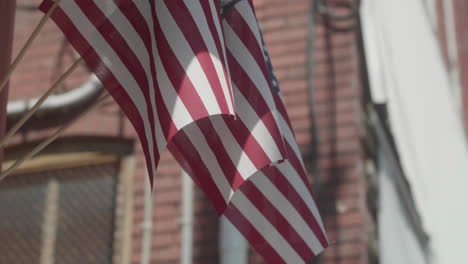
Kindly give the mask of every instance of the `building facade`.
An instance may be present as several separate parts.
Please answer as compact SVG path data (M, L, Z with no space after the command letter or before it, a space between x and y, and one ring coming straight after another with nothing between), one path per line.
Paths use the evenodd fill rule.
M167 150L162 156L152 192L148 183L143 153L135 131L112 100L73 124L63 136L39 155L24 164L0 186L0 237L7 238L7 243L0 244L0 263L127 263L138 264L157 263L219 263L224 251L220 237L220 221L214 209L200 189L187 186L179 166ZM359 1L269 0L254 0L256 11L296 136L305 161L330 242L330 247L312 263L331 264L372 264L381 262L383 240L391 244L391 239L381 239L379 208L385 205L401 215L399 219L416 246L420 248L422 263L426 263L428 237L420 227L419 217L393 145L387 141L391 136L384 117L371 101L359 16ZM78 57L56 26L49 20L11 80L9 104L26 105L29 99L40 96ZM84 84L93 86L96 90L93 96L74 100L66 107L47 111L35 117L5 148L5 168L68 120L62 116L75 116L88 107L104 92L91 78L83 64L61 85L55 96L65 96ZM13 55L17 53L43 14L37 10L38 0L17 0ZM457 15L456 22L458 41L464 43L468 35L462 28L464 16ZM459 45L460 71L466 71L468 45ZM246 248L247 264L263 264L263 259L252 249ZM378 190L386 176L392 179L385 190ZM462 74L463 96L466 100L466 74ZM458 11L466 7L462 0L454 2ZM397 199L393 200L378 200L381 193ZM397 181L387 174L396 170L400 175ZM186 211L187 202L191 209ZM387 221L385 225L395 224Z

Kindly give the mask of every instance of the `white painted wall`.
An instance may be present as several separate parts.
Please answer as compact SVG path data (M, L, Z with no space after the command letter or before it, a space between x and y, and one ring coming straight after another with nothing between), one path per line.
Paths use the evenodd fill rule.
M420 264L428 264L429 255L425 233L421 232L419 215L414 212L414 202L411 191L407 184L405 176L401 170L399 162L386 133L378 121L377 115L372 115L375 126L378 143L377 162L378 160L378 187L379 191L378 208L378 226L380 257L380 263L385 264L403 263Z
M379 232L380 264L387 264L403 263L414 264L427 264L426 259L426 252L418 240L416 235L413 231L401 200L398 194L398 187L392 179L394 171L391 164L387 162L383 162L379 171L379 211L378 216L379 226L378 228ZM388 157L382 153L384 161Z
M405 172L412 186L418 207L421 213L425 227L431 237L431 245L433 252L432 264L468 263L468 193L465 189L468 185L468 150L462 127L461 115L456 106L456 102L450 84L449 76L443 63L437 37L433 31L422 1L414 0L373 0L363 1L362 14L370 77L373 95L376 101L388 101L391 123Z

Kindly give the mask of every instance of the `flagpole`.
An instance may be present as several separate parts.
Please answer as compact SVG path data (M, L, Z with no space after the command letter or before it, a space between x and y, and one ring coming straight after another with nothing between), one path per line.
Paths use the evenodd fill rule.
M82 62L82 58L79 58L70 66L68 70L59 77L56 81L38 100L31 109L26 112L19 121L15 123L15 124L0 140L0 147L3 147L9 138L10 138L23 126L25 122L27 122L45 101L49 96L53 92L54 92L77 67Z
M6 178L9 175L17 168L27 160L33 157L54 141L68 128L79 120L91 111L95 109L99 106L108 98L110 94L107 94L102 97L93 105L81 113L76 117L68 122L57 130L51 135L34 148L28 153L19 159L14 162L10 167L1 173L0 178L0 182Z
M56 0L52 7L49 9L47 13L43 16L30 36L15 58L13 62L10 66L7 72L0 82L0 93L2 92L11 76L14 71L17 67L24 56L33 42L39 34L41 30L44 26L48 19L56 8L60 2L62 0Z

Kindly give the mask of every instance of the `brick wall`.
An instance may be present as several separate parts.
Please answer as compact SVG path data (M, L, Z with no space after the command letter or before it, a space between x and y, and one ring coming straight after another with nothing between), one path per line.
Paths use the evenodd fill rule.
M458 54L460 74L461 89L462 89L461 93L463 106L463 112L465 125L465 129L468 136L468 15L468 2L461 0L454 0L455 19L455 23L457 40Z
M459 76L460 94L461 98L456 98L461 101L461 109L465 127L465 130L468 136L468 18L466 15L468 11L468 2L461 0L452 0L453 4L453 18L451 18L454 24L455 30L458 65L454 65L450 64L449 59L447 43L446 20L444 9L443 0L436 0L437 20L437 31L443 57L448 67L456 67L459 71Z
M367 192L368 185L364 171L365 153L361 144L362 121L362 86L360 82L359 60L356 45L356 36L354 32L342 33L331 32L326 29L323 18L317 17L316 33L313 58L308 57L308 37L311 8L309 0L254 0L263 32L298 141L305 156L307 165L311 165L312 128L308 78L313 77L314 105L318 143L319 181L315 183L318 190L316 194L332 245L323 256L322 263L335 264L368 263L368 236L372 231L372 221L367 208ZM151 263L180 263L180 243L181 181L179 168L169 154L165 152L158 169L153 197L152 242ZM10 100L38 96L49 86L59 73L64 71L75 55L53 23L48 23L13 78ZM197 189L194 195L194 263L218 263L217 234L217 218L214 210L204 195ZM135 133L128 123L124 124L123 134L119 134L119 115L115 106L108 106L106 111L98 111L91 114L70 129L68 134L84 134L135 137ZM133 246L132 263L140 263L142 246L145 189L145 172L143 156L138 141L135 147L136 162ZM17 12L14 55L25 40L41 16L40 12L31 10L25 7L38 4L39 0L18 0L18 5L24 7ZM86 68L82 67L66 82L65 90L77 86L87 78ZM15 142L45 136L47 132L31 132L16 138ZM251 249L250 264L263 263L261 258ZM308 72L307 63L311 58L316 63L312 72Z
M361 143L363 129L362 124L363 117L362 86L360 80L360 68L355 31L345 33L328 30L326 18L316 14L313 58L308 57L308 49L309 17L311 13L310 1L263 0L255 2L258 16L288 110L298 142L301 146L307 164L311 165L312 161L310 154L312 144L311 115L309 89L314 89L314 111L316 115L316 128L318 140L318 158L319 174L314 186L331 244L330 248L322 255L321 263L369 263L369 247L373 246L370 239L374 232L372 218L367 206L367 193L369 186L364 168L366 154ZM307 62L310 58L314 61L313 72L307 72ZM262 263L261 259L253 253L252 263ZM340 27L351 27L355 21L340 25ZM311 88L307 81L311 74L313 79ZM317 178L311 175L311 181Z

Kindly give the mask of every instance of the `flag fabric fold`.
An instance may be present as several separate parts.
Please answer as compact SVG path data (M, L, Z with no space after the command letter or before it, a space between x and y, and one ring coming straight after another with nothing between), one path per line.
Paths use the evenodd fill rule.
M219 214L224 214L240 231L257 251L270 263L304 263L322 251L328 244L323 225L312 195L302 160L261 35L251 0L236 0L221 4L216 0L195 1L191 0L137 0L133 1L115 0L62 0L52 17L91 69L100 79L132 123L139 136L146 159L149 174L152 181L162 151L167 147L182 167L206 194ZM39 8L45 12L50 8L54 1L45 0Z
M276 119L285 149L285 159L281 162L276 162L258 171L242 184L232 199L224 213L227 218L236 226L258 252L270 263L302 263L306 262L321 252L328 246L328 242L323 224L312 194L299 148L296 142L288 116L280 94L278 82L273 73L272 66L257 23L252 0L229 1L223 11L227 46L236 45L242 45L228 40L236 38L228 34L236 34L246 48L229 49L231 54L228 58L245 57L248 52L255 58L258 64L263 64L263 74L269 83L274 103L277 110ZM231 76L235 75L234 71L243 71L234 67L237 61L228 59L228 66L231 71ZM237 79L232 78L234 89ZM229 27L237 29L232 32ZM236 104L239 97L235 96Z
M51 16L90 68L98 77L132 123L141 141L151 181L151 183L161 154L169 142L184 126L212 115L235 115L231 88L224 59L218 50L224 43L221 32L205 30L220 23L220 11L214 0L206 1L193 1L193 5L186 5L180 1L149 1L145 0L131 1L62 0ZM55 3L51 0L45 0L39 8L45 12ZM179 10L184 5L184 19L178 19Z

